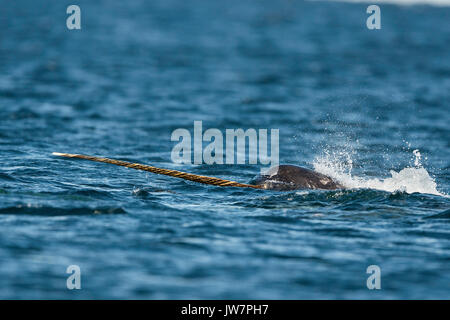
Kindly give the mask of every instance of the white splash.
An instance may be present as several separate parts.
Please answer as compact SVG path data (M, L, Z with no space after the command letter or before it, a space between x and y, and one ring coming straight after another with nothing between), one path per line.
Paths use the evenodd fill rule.
M349 155L336 153L331 154L326 152L324 156L317 158L313 163L315 171L329 176L341 183L346 187L355 189L364 188L380 190L391 192L399 191L409 193L421 193L432 194L442 196L448 196L437 191L437 184L427 171L421 164L421 155L419 150L414 150L413 153L415 157L414 162L414 167L407 167L397 172L393 170L390 171L391 177L383 179L373 178L365 178L352 175L352 170L353 164Z

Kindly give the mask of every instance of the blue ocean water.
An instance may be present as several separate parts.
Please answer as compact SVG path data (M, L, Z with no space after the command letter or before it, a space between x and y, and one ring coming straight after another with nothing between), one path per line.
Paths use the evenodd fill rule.
M381 5L381 30L367 30L367 4L329 2L275 1L146 0L120 1L14 1L2 1L0 12L0 299L78 299L82 298L185 299L449 299L450 289L450 127L450 7ZM280 163L299 165L331 175L349 188L336 191L303 190L283 192L214 187L105 164L54 157L52 151L98 155L245 182L258 173L260 165L182 165L171 162L171 133L178 128L192 129L197 119L206 128L280 129ZM72 3L81 7L81 30L66 29L66 7ZM81 271L81 290L67 290L67 266L78 265ZM381 290L369 290L366 285L368 265L381 267Z

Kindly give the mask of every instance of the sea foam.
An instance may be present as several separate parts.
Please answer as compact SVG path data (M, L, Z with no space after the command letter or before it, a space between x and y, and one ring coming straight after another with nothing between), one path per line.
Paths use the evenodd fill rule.
M449 196L442 193L437 190L437 184L424 167L421 162L421 155L419 150L414 150L413 153L415 157L414 166L410 167L406 167L397 172L393 170L390 171L391 177L385 178L369 178L356 176L352 174L353 164L350 153L343 155L347 157L344 162L341 154L325 152L325 154L316 158L313 164L315 171L329 176L336 180L348 188L358 189L363 188L381 190L389 192L393 192L397 191L409 193L421 193L437 195L447 197Z

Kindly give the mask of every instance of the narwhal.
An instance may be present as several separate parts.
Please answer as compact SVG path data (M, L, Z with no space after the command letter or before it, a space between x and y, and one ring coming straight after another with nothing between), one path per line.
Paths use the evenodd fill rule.
M53 155L71 158L76 158L99 162L107 163L150 172L179 178L206 184L227 187L233 187L261 189L285 191L301 189L317 189L332 190L345 188L340 183L325 175L305 168L293 165L281 165L272 167L265 173L257 176L248 183L241 183L234 181L213 177L198 175L175 170L165 169L147 165L100 157L79 154L61 153L54 152Z

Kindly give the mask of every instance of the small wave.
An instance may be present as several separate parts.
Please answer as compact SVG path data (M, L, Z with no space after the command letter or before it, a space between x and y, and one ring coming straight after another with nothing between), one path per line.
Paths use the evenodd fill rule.
M78 190L66 191L59 193L62 195L67 195L71 197L72 198L82 197L83 198L93 198L97 200L100 199L109 199L113 197L113 196L110 192L91 189L85 189L81 190Z
M450 209L446 210L437 214L436 214L426 217L426 219L450 219Z
M362 188L380 190L390 192L420 193L437 195L447 197L448 196L438 191L436 183L425 168L421 165L421 153L417 150L413 151L415 158L414 167L407 167L397 172L393 170L390 171L391 177L385 179L371 178L365 178L352 175L352 162L349 154L344 162L341 155L337 155L328 153L321 157L317 158L313 164L316 171L329 176L336 180L348 188L360 189Z
M59 216L82 215L87 215L110 214L123 214L127 212L121 207L109 207L91 208L87 207L67 208L62 208L46 206L37 206L29 204L25 205L19 205L12 207L0 208L0 215L12 214L15 215L23 215L46 216Z
M32 119L36 119L40 117L40 115L32 110L27 108L20 108L20 109L10 113L5 116L5 118L8 118L12 120L17 120Z
M150 187L136 187L138 188L134 188L132 192L133 196L137 196L136 197L145 199L154 197L153 196L153 193L175 193L174 191L168 190Z
M16 179L8 174L0 172L0 180L13 181L17 180Z

